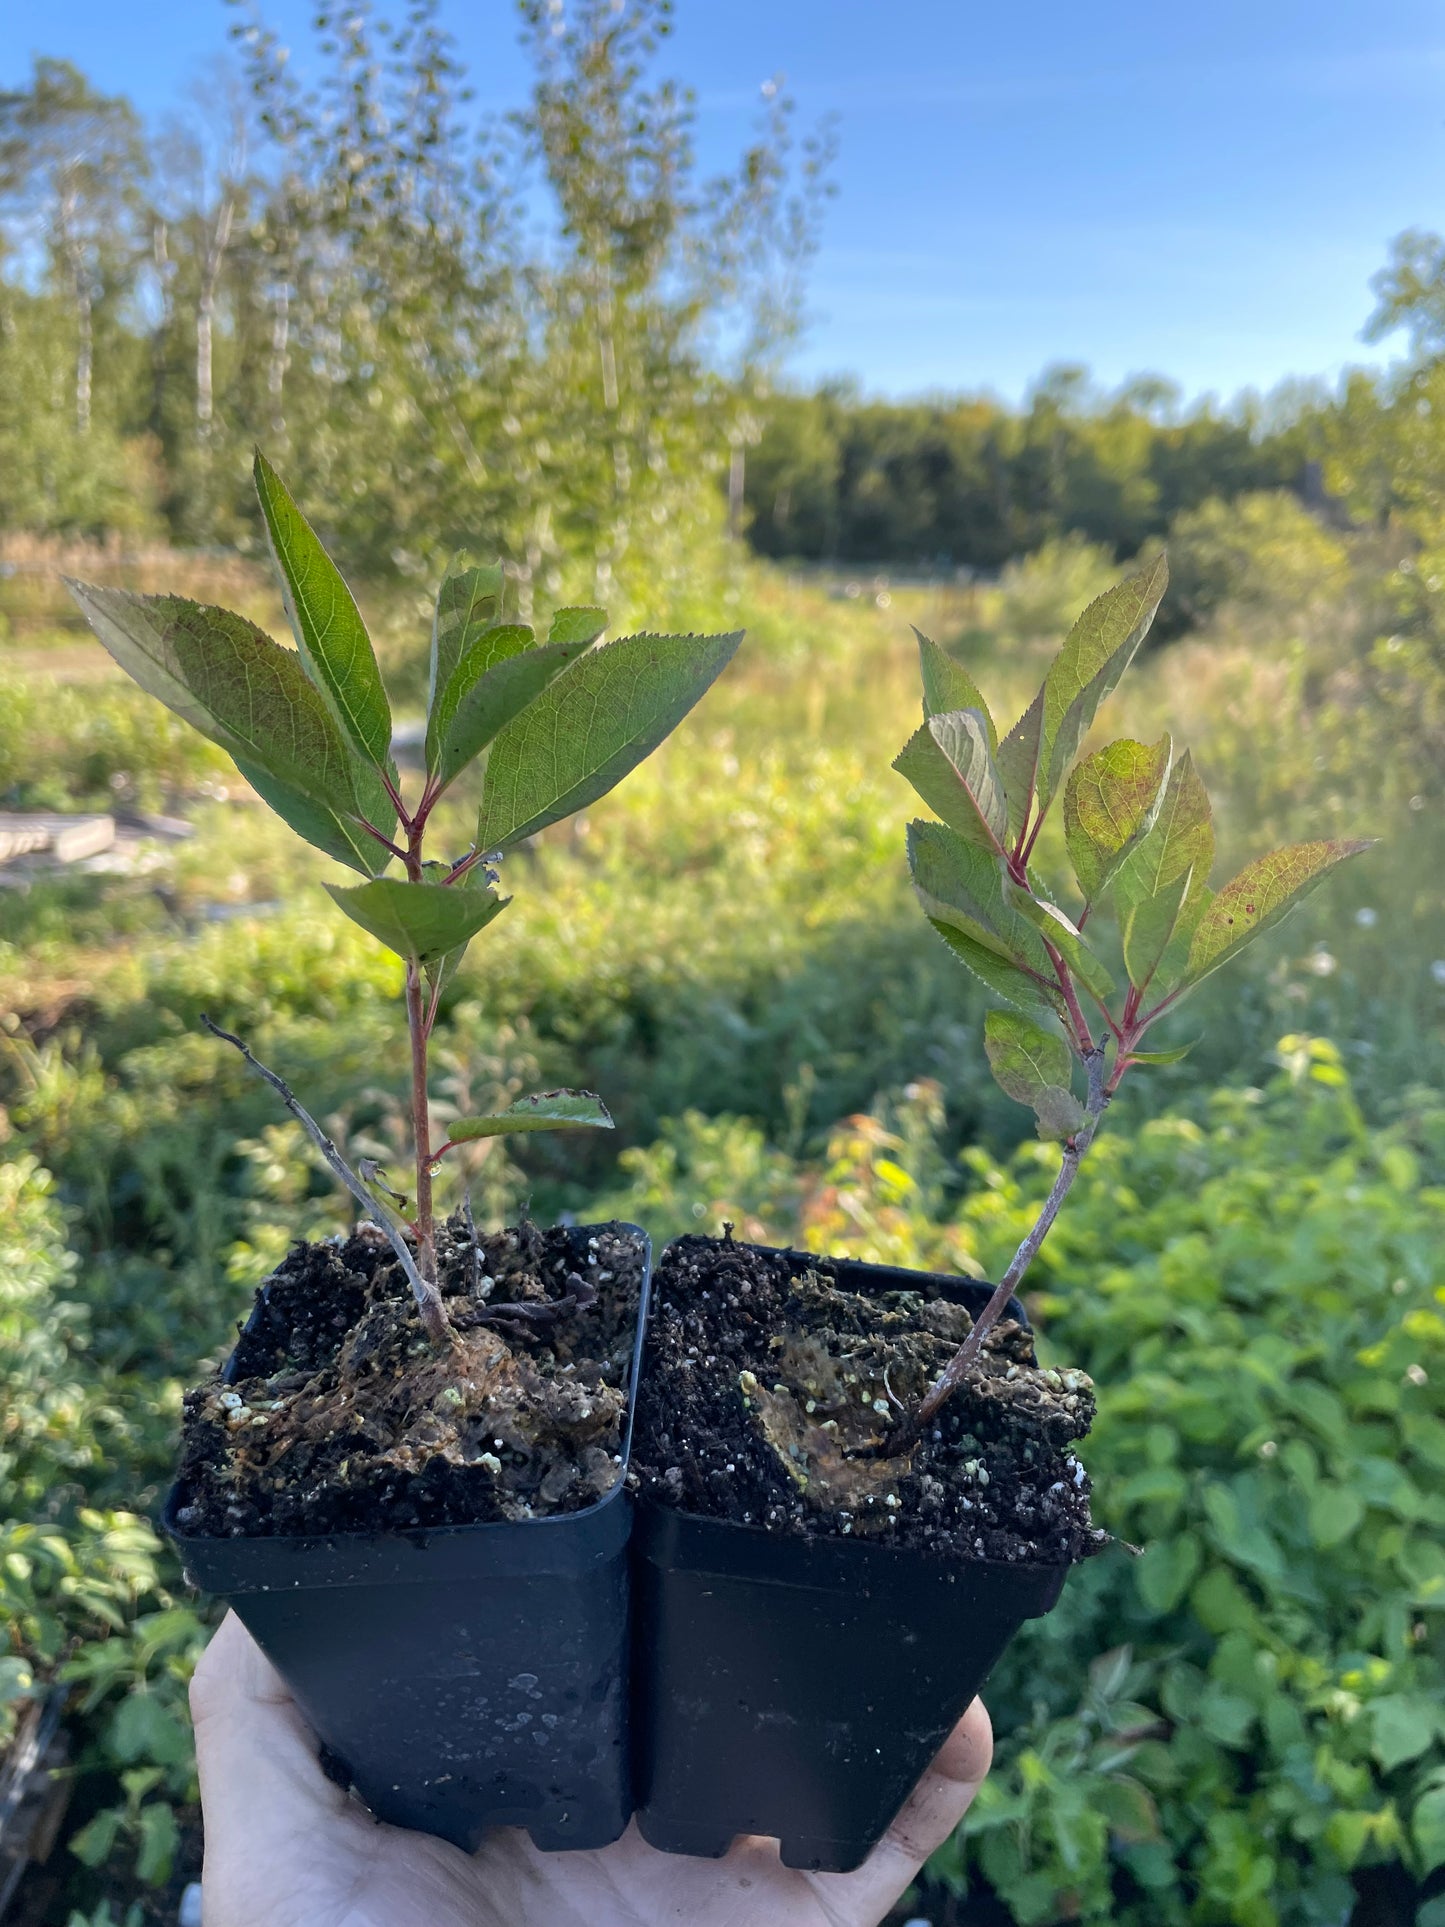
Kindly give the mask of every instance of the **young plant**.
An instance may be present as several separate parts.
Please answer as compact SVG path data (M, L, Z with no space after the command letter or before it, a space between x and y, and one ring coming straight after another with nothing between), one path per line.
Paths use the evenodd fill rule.
M511 901L496 894L497 862L516 844L596 801L640 763L681 721L732 657L742 636L630 636L596 646L607 622L599 607L563 608L554 615L546 641L505 615L502 565L454 568L440 584L432 629L423 779L409 803L391 753L393 718L375 654L351 591L274 471L257 451L253 475L297 650L285 649L240 615L184 600L69 582L68 587L100 642L139 684L229 753L243 776L296 833L367 879L354 887L325 886L341 910L404 961L415 1157L414 1216L366 1163L353 1171L279 1078L259 1064L242 1041L213 1025L278 1091L339 1177L386 1232L410 1280L426 1330L439 1346L451 1337L436 1272L433 1178L447 1153L466 1141L511 1133L581 1126L611 1128L611 1119L594 1093L560 1090L523 1097L499 1114L458 1119L444 1144L433 1143L428 1092L428 1047L442 992L471 942ZM478 825L469 847L451 862L433 858L427 839L433 813L452 783L486 751Z
M1109 1103L1131 1067L1179 1060L1189 1047L1154 1052L1141 1047L1152 1026L1255 937L1277 925L1328 872L1370 846L1368 840L1295 844L1255 860L1216 892L1209 885L1215 838L1209 798L1186 750L1177 756L1168 734L1151 746L1124 738L1079 758L1096 713L1139 650L1167 585L1167 565L1163 559L1102 595L1079 618L1025 713L1002 740L974 681L950 655L919 632L924 721L893 764L942 821L914 821L908 829L908 859L915 889L934 928L981 981L1016 1007L988 1012L983 1043L994 1078L1008 1095L1034 1109L1041 1137L1063 1143L1060 1171L1040 1214L960 1348L906 1423L915 1435L958 1388L1032 1262L1070 1189ZM1071 919L1029 864L1050 808L1061 798L1065 841L1082 904ZM1124 989L1082 932L1112 908L1121 941ZM1073 1091L1074 1063L1082 1067L1086 1096Z

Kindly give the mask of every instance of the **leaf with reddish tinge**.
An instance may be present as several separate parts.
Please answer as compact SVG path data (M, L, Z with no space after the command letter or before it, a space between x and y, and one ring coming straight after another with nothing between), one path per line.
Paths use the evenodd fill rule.
M931 716L906 744L892 766L910 782L923 800L960 835L1000 857L1005 853L1008 831L1007 803L991 753L985 717L976 710L968 709Z
M1066 845L1085 903L1092 905L1134 849L1152 829L1163 799L1172 757L1172 743L1167 733L1153 747L1128 739L1116 741L1081 761L1071 772L1064 790L1063 811Z
M1103 700L1112 693L1146 635L1168 582L1167 561L1162 554L1153 565L1101 595L1079 616L1044 682L1039 791L1040 809L1046 808L1073 762Z
M1069 1089L1073 1058L1066 1043L1019 1012L990 1010L985 1017L985 1051L995 1080L1008 1096L1034 1109L1042 1137L1059 1139L1071 1136L1086 1122L1086 1114Z
M1212 899L1194 932L1187 961L1186 982L1192 988L1263 932L1278 925L1326 875L1345 861L1371 847L1374 839L1307 842L1285 847L1251 863Z

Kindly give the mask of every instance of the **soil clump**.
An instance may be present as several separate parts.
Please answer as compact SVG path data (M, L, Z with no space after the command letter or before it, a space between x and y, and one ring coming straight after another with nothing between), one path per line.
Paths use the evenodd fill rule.
M795 1534L857 1536L965 1559L1064 1565L1086 1556L1107 1539L1090 1522L1088 1476L1070 1448L1088 1432L1096 1408L1092 1383L1083 1372L1040 1369L1030 1330L1005 1319L989 1334L973 1373L914 1445L895 1452L888 1442L972 1327L970 1313L939 1288L884 1290L866 1296L844 1286L826 1259L695 1236L671 1244L656 1272L630 1477L636 1489L688 1512Z
M637 1232L619 1223L540 1230L530 1223L476 1235L459 1213L437 1229L438 1275L456 1340L445 1353L433 1347L422 1328L409 1285L383 1234L365 1224L349 1237L296 1246L262 1289L225 1374L186 1395L176 1522L186 1534L233 1537L393 1530L522 1519L580 1510L608 1493L620 1475L644 1250Z

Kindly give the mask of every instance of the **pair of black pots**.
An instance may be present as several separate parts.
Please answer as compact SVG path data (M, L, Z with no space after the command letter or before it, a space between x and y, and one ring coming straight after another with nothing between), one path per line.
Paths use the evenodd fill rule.
M798 1539L632 1499L625 1475L645 1343L652 1252L641 1232L646 1256L619 1484L588 1509L553 1517L422 1531L240 1539L200 1538L177 1529L173 1490L164 1515L192 1583L228 1601L277 1667L321 1741L332 1773L352 1785L378 1818L474 1849L491 1826L524 1827L540 1850L599 1848L619 1838L634 1814L643 1839L665 1852L720 1856L739 1832L777 1837L787 1866L847 1872L866 1858L1022 1623L1055 1605L1067 1568L937 1560L923 1552L854 1539ZM842 1260L830 1266L852 1291L922 1288L980 1310L989 1285ZM818 1259L789 1252L800 1273Z

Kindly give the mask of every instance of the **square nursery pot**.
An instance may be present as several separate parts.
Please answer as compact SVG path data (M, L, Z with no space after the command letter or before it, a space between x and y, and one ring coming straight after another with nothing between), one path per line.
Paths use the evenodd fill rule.
M632 1812L629 1738L628 1551L633 1505L625 1486L651 1277L651 1242L637 1226L619 1226L642 1241L642 1273L619 1476L607 1495L580 1511L523 1521L319 1536L200 1537L177 1527L178 1488L168 1496L162 1522L181 1552L188 1581L229 1603L281 1674L322 1745L327 1770L386 1822L437 1835L471 1852L491 1826L522 1826L542 1850L598 1848L620 1837ZM597 1226L581 1226L571 1233L581 1246ZM234 1376L234 1353L222 1376Z
M685 1512L642 1497L634 1537L634 1716L639 1831L653 1847L679 1854L720 1857L740 1832L778 1837L784 1864L800 1869L852 1871L884 1833L1024 1621L1047 1613L1058 1600L1069 1567L935 1557L921 1550L838 1536L809 1539ZM973 1281L843 1260L827 1260L840 1285L860 1294L916 1288L981 1311L993 1287ZM817 1254L769 1251L800 1273L819 1262ZM1009 1313L1027 1328L1026 1314L1015 1299Z

